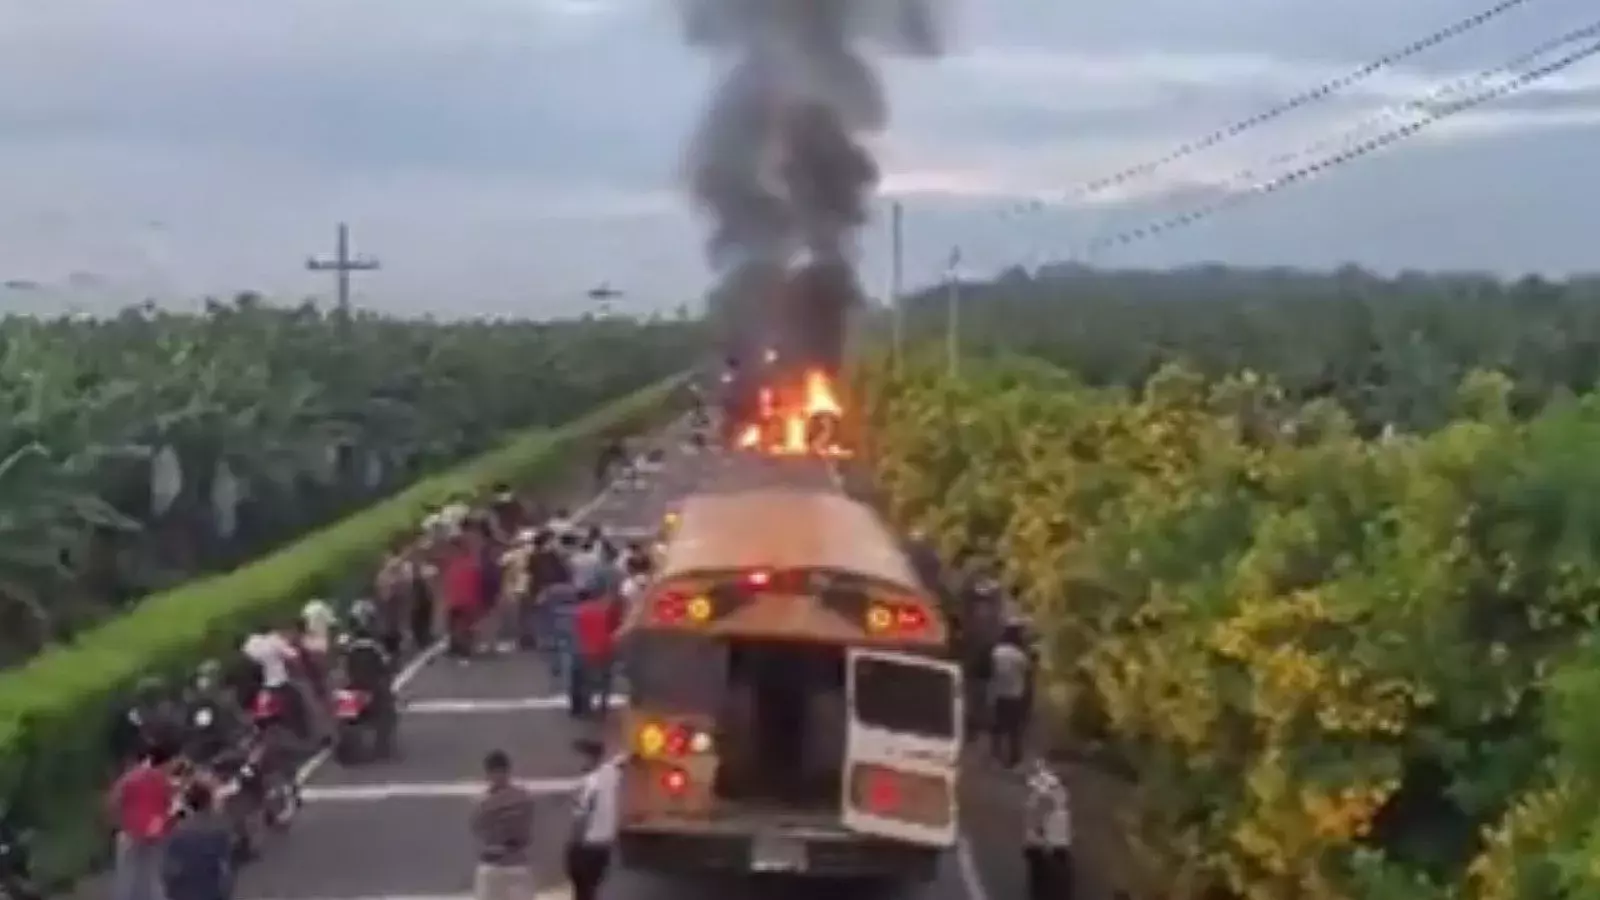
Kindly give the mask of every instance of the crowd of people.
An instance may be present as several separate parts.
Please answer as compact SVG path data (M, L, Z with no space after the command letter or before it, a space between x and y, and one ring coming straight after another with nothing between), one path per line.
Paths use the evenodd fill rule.
M400 716L392 684L399 661L409 655L433 652L441 635L445 652L463 666L488 656L524 651L545 654L553 673L566 684L573 717L603 716L610 706L618 655L615 636L628 603L640 593L653 562L645 545L620 545L599 528L582 526L564 509L546 512L501 488L484 504L452 503L425 518L416 534L396 543L379 566L369 594L340 608L325 599L313 599L292 619L249 635L230 658L203 661L190 682L175 690L157 677L144 678L115 716L111 751L123 768L108 794L108 811L116 836L113 900L226 900L236 867L254 854L237 799L254 781L257 805L274 789L287 792L277 813L284 826L299 798L293 772L307 756L331 742L331 700L336 689L354 689L370 697L378 716ZM577 877L595 870L593 853L573 859ZM508 765L493 758L489 767L492 785ZM489 875L487 887L506 882Z
M1075 895L1070 799L1066 783L1057 767L1028 748L1038 743L1033 732L1040 655L1034 627L987 566L971 559L964 560L965 577L946 572L926 541L913 533L907 547L913 566L925 583L940 586L954 629L951 648L963 666L969 736L987 741L988 756L1000 769L1021 774L1025 794L1022 851L1029 900L1070 900Z
M224 799L238 790L217 777L197 777L209 764L241 747L266 776L290 787L297 761L327 741L328 699L334 685L360 687L389 715L400 715L391 687L397 662L409 654L433 652L437 641L458 666L510 653L539 653L566 690L570 716L604 718L619 674L618 626L651 577L652 557L647 547L613 541L602 528L580 524L564 509L544 510L501 488L484 504L452 503L425 518L417 533L395 543L378 568L368 596L339 609L325 600L312 600L292 620L248 636L232 659L207 661L180 692L152 678L143 682L113 729L116 753L127 767L110 792L109 811L117 831L115 900L226 900L241 853L238 824ZM1069 900L1072 886L1071 832L1066 787L1055 770L1037 759L1024 766L1038 660L1027 623L1014 615L993 579L978 579L960 588L957 606L975 734L987 735L992 756L1003 768L1024 771L1028 794L1024 851L1032 898ZM474 892L483 900L519 900L533 896L531 853L533 800L512 778L509 755L496 750L485 759L486 791L471 819L479 850ZM566 860L575 900L593 899L605 874L616 832L617 759L596 742L579 747L590 768L574 807ZM595 471L598 478L613 477L627 455L608 447Z

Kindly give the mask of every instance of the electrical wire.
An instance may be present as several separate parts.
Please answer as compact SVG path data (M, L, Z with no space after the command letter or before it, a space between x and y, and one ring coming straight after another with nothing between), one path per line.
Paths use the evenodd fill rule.
M1379 129L1401 126L1412 117L1445 107L1473 89L1481 89L1497 77L1515 76L1516 72L1561 48L1591 36L1589 29L1579 29L1548 41L1504 63L1473 75L1459 77L1428 92L1426 96L1394 103L1367 116L1336 134L1324 137L1295 151L1275 155L1263 162L1240 170L1224 182L1231 190L1246 189L1264 177L1263 169L1277 169L1318 155L1359 144Z
M1164 167L1275 120L1306 105L1322 100L1371 77L1384 69L1476 29L1503 15L1529 3L1534 0L1502 0L1495 5L1381 56L1357 69L1293 96L1267 109L1180 145L1165 155L1092 180L1070 191L1064 199L1068 201L1080 200L1121 185L1131 180L1149 175Z
M1118 248L1198 223L1255 199L1301 183L1413 136L1450 117L1509 95L1527 86L1600 54L1600 40L1593 40L1572 52L1473 94L1435 106L1427 106L1422 118L1363 141L1354 146L1184 213L1090 242L1085 251L1090 254L1112 248ZM1600 37L1600 22L1596 22L1540 46L1551 48Z

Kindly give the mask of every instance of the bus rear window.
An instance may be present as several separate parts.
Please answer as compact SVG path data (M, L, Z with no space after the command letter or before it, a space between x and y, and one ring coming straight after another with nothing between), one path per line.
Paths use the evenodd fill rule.
M926 666L904 664L872 658L858 658L855 662L855 715L864 725L895 732L940 738L956 737L955 680L947 670Z
M634 705L660 713L701 713L715 710L721 702L728 675L728 652L724 643L702 635L668 631L637 632L630 638L624 651L630 688L630 699Z

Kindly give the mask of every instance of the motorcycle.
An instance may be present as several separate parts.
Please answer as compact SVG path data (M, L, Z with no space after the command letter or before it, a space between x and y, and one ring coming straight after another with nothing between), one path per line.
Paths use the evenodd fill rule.
M397 727L396 716L392 710L384 711L372 693L345 686L334 691L333 708L336 725L334 752L336 760L342 765L354 765L373 760L391 758L394 753Z
M31 868L31 851L28 833L11 826L4 811L0 809L0 900L42 900L43 894L33 884Z
M262 688L255 695L250 712L252 722L258 732L262 743L276 750L287 752L301 743L289 719L290 711L279 693L269 688Z
M252 859L258 854L264 832L283 832L290 826L301 804L300 789L294 777L279 766L268 765L269 748L258 742L218 759L213 768L221 783L217 793L219 805L235 828L235 858L241 862Z

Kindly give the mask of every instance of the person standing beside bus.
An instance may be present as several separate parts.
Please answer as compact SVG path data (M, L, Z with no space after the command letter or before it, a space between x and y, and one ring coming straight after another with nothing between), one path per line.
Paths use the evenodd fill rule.
M1063 780L1044 759L1035 761L1027 782L1026 826L1024 853L1027 872L1029 900L1073 900L1074 882L1069 794Z
M614 634L618 623L618 602L615 598L593 594L590 590L579 589L579 601L572 612L575 657L569 669L569 713L576 718L586 717L595 711L603 721L609 708L614 652Z
M620 789L620 759L605 760L603 743L587 739L576 746L584 759L585 776L575 801L571 831L566 852L566 871L572 886L572 900L595 900L608 871L613 848L618 834L618 796Z
M990 688L992 707L990 720L993 754L999 763L1008 768L1015 767L1021 761L1024 730L1027 722L1026 704L1029 697L1032 662L1024 646L1021 627L1009 624L992 653Z

